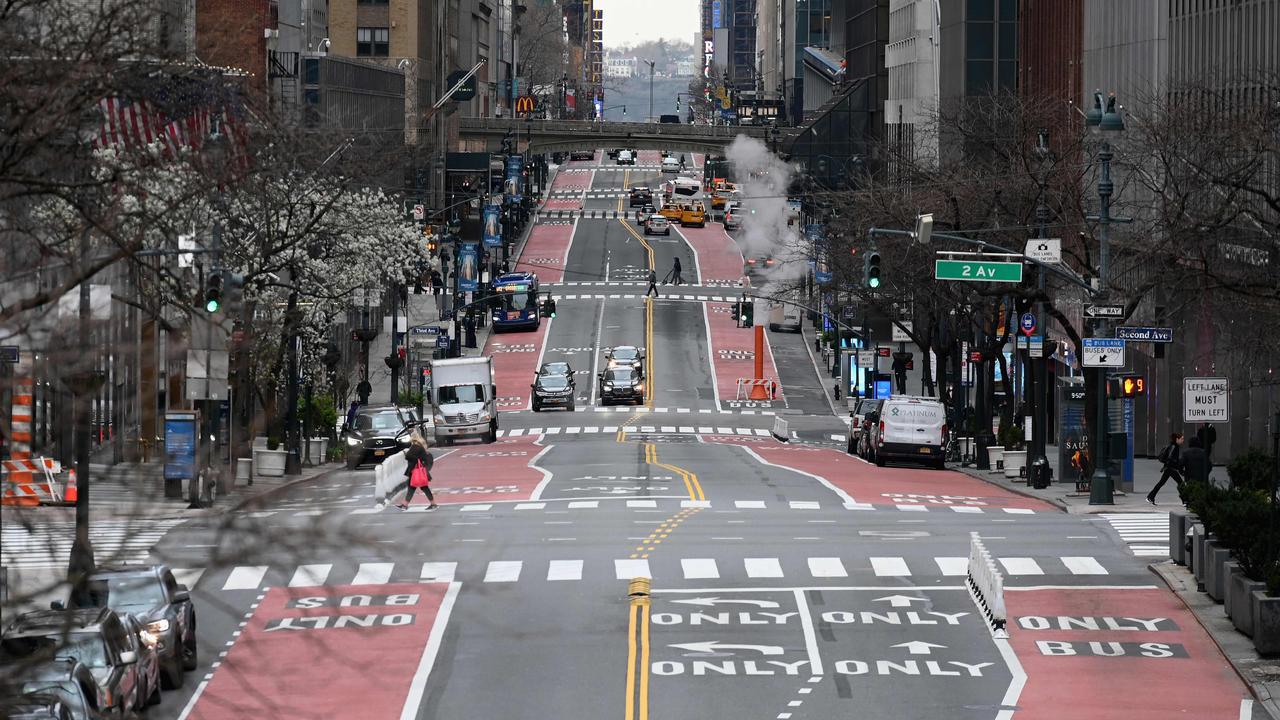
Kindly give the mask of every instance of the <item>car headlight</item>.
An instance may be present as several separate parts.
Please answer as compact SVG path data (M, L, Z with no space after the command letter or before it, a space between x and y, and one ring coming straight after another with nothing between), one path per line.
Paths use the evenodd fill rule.
M360 445L361 443L360 439L356 438L349 437L345 440L347 444L352 447Z
M169 631L171 625L169 619L160 619L149 623L146 625L145 630L158 635Z
M479 414L479 418L481 422L489 422L492 418L492 414L488 411L483 411Z
M155 648L160 644L161 639L158 634L154 634L148 630L143 630L138 633L140 638L148 647Z
M605 382L603 386L605 390L609 390L613 389L613 383L609 382Z
M640 383L635 386L636 391L644 391L644 383Z

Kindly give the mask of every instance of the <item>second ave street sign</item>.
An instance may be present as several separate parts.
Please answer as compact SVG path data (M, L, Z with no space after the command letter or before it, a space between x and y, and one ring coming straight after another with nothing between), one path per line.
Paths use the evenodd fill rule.
M1136 342L1169 343L1173 342L1173 328L1137 327L1116 327L1115 332L1115 338Z
M968 281L1021 283L1023 275L1023 264L1019 262L996 262L969 260L947 260L937 259L935 263L935 279Z

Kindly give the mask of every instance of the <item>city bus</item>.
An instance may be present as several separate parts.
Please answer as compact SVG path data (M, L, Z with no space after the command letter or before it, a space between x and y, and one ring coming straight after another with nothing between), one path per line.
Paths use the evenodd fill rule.
M524 330L536 330L540 324L539 301L540 300L538 278L533 272L515 272L498 276L493 283L493 304L492 319L494 332L511 329Z

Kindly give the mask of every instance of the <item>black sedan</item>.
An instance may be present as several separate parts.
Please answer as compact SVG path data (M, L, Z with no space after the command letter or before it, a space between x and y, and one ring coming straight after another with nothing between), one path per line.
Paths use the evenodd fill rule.
M539 412L546 407L562 407L571 412L575 411L575 384L571 375L540 375L531 386L533 392L532 399L532 408L535 412Z
M539 378L545 376L571 376L575 373L572 368L567 362L560 361L544 362L536 373Z
M163 565L139 566L100 567L89 576L90 592L83 595L73 593L69 604L72 609L87 607L108 607L120 614L134 616L141 625L143 640L157 651L160 661L161 684L167 688L181 687L184 682L184 672L197 668L196 613L187 587L178 583L169 567ZM61 603L53 603L54 609L61 609Z
M651 205L653 200L652 190L646 186L635 186L630 189L629 196L629 207L644 206Z
M645 400L645 387L640 373L631 367L621 366L617 366L609 368L598 376L600 397L602 404L608 405L620 402L633 402L637 404L643 404Z
M364 463L380 463L391 455L408 447L410 430L408 420L398 407L390 405L362 407L357 413L354 424L346 427L343 434L346 462L348 469L355 469Z
M608 351L605 359L607 368L622 367L632 368L639 374L643 375L643 363L644 357L638 348L631 346L617 346Z
M593 150L575 150L570 152L569 156L571 161L585 160L588 161L595 159L595 154Z

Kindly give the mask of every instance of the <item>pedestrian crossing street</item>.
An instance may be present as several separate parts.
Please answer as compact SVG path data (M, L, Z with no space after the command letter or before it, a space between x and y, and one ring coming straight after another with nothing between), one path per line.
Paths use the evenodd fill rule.
M665 414L669 413L682 414L752 415L772 416L778 413L772 410L741 409L735 410L719 410L708 408L695 409L691 408L678 408L662 407L650 408L643 406L595 406L576 409L576 412L643 414ZM575 354L570 350L555 350L562 354Z
M1152 512L1154 513L1108 513L1102 515L1115 530L1136 557L1155 557L1166 558L1170 556L1169 537L1169 513Z
M560 288L565 287L615 287L619 286L640 287L647 287L647 281L568 281L556 283L544 283L542 287ZM680 286L689 289L722 289L728 287L737 287L738 283L731 281L704 280L703 282L696 284L685 283Z
M675 294L667 291L667 286L660 286L659 294L657 299L669 301L710 302L720 302L729 303L736 302L740 299L736 296ZM632 300L645 298L645 293L556 293L553 298L558 302L565 300L579 300L628 299Z
M755 500L711 501L612 497L605 499L561 499L550 501L518 501L458 503L445 502L437 512L477 513L510 510L517 512L543 511L549 509L581 510L626 509L642 511L673 512L679 509L698 508L727 512L760 510L812 512L825 510L848 511L896 510L902 512L948 512L967 515L1038 515L1034 509L964 505L932 505L917 503L890 503L876 504L860 502L824 503L817 501L776 501ZM299 506L302 510L263 510L245 512L246 517L263 518L277 516L310 517L325 514L311 504ZM401 511L378 507L344 508L330 508L351 515L362 515ZM500 493L507 486L513 492L518 491L517 485L485 488L488 493ZM426 504L409 507L408 513L428 513ZM443 497L450 495L450 487L433 487L434 492ZM347 498L331 502L347 503L358 499Z
M75 526L73 521L50 522L41 518L29 529L14 520L6 520L0 528L0 564L13 568L36 569L66 568L74 538ZM96 520L92 524L91 539L96 560L99 565L107 565L145 562L151 548L172 528L185 519L148 519Z
M621 432L628 434L670 434L693 435L728 435L762 437L771 437L770 431L765 429L735 428L719 426L570 426L564 427L500 429L497 434L498 438L527 436L614 434Z
M912 558L897 556L844 557L818 556L801 558L749 557L733 560L713 558L633 558L606 560L563 559L543 560L504 560L465 562L442 560L403 562L364 562L353 566L318 563L289 566L239 565L207 573L202 567L174 570L179 581L190 586L206 574L211 575L203 590L257 591L267 587L313 587L331 585L369 585L417 582L468 582L491 583L589 581L627 581L637 577L649 577L657 583L712 580L733 581L784 579L803 582L873 577L891 579L909 578L928 579L966 576L968 556L943 556ZM1101 576L1113 574L1094 556L1058 556L1054 557L997 557L997 563L1006 578L1038 578L1060 576Z

